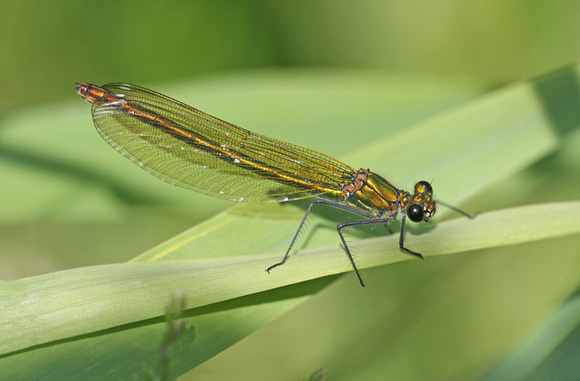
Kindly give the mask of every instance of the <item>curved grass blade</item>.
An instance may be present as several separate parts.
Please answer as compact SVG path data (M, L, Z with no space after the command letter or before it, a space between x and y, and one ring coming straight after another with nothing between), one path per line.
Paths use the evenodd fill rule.
M164 315L164 304L184 288L187 300L186 329L179 347L173 352L180 374L216 354L333 280L325 278L287 287L282 286L348 270L349 266L333 235L324 235L315 245L332 244L334 249L298 252L277 274L268 275L258 268L275 257L271 248L286 246L288 229L295 228L295 221L255 218L245 215L224 213L152 250L132 263L61 272L45 279L38 277L3 284L2 330L13 333L4 346L2 361L7 372L28 371L32 373L56 364L49 376L97 376L109 369L118 369L121 374L130 375L136 373L143 362L154 363L159 346L145 344L166 327L159 317ZM555 148L556 140L541 104L526 84L499 92L460 110L429 121L439 132L433 137L422 125L382 142L384 153L393 147L395 152L407 140L428 146L442 132L450 136L460 127L468 129L472 123L477 125L477 130L486 129L477 123L489 123L490 135L478 135L476 140L484 144L470 143L471 133L460 134L469 144L463 145L452 139L450 145L431 157L439 182L451 181L458 172L457 160L470 168L470 176L455 189L442 184L440 197L448 199L446 193L461 193L457 200L463 200L493 182L533 162ZM578 227L578 203L531 205L525 208L484 214L467 224L462 220L439 224L429 233L411 237L413 247L432 247L431 255L471 249L496 242L500 245L573 233ZM408 259L398 251L393 236L363 242L356 246L365 250L357 258L363 268ZM71 362L57 353L79 354L86 347L107 348L107 353L101 352L103 368L92 366L91 360ZM416 177L416 168L404 174L400 169L405 160L401 157L401 162L393 167L394 178ZM236 246L228 238L254 231L249 235L243 235L245 244ZM189 270L174 261L159 261L191 258ZM40 297L47 283L56 297ZM221 251L210 243L220 239L225 243ZM241 284L233 286L230 280L240 276ZM380 153L378 142L368 153ZM544 219L563 222L546 226ZM407 160L407 165L420 167L420 163ZM158 263L140 264L135 262L152 260ZM73 298L86 308L76 308ZM38 364L40 368L31 368L29 364ZM230 229L243 224L238 231ZM231 332L222 337L218 332ZM504 127L494 129L498 123ZM497 147L510 147L507 151Z

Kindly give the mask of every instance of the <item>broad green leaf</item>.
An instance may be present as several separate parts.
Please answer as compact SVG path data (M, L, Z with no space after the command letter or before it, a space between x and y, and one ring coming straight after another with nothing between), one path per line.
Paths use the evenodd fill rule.
M334 247L300 252L294 259L270 274L263 270L280 258L278 254L245 256L210 262L204 258L188 260L171 260L156 262L133 262L75 269L3 283L1 299L3 308L12 310L10 321L2 325L0 335L5 339L0 345L0 352L7 353L38 345L91 333L162 316L166 305L172 296L183 294L186 298L184 309L193 310L305 281L350 271L351 267L342 250ZM551 238L580 232L580 202L542 204L485 213L472 220L461 218L439 224L433 231L414 238L414 248L430 256L448 254ZM411 259L397 248L398 235L388 237L368 239L356 246L356 250L365 253L356 259L360 269L378 266ZM555 222L547 228L543 219L534 218L539 214Z
M38 374L42 368L47 379L99 377L112 370L121 378L142 373L148 367L159 373L164 366L156 364L161 348L161 335L168 326L164 321L165 305L173 299L185 298L185 330L172 347L171 358L176 363L175 374L181 374L218 353L337 279L335 275L351 269L333 229L313 229L301 250L284 265L268 275L263 269L279 260L301 217L302 205L278 206L252 208L241 206L220 214L146 253L131 263L77 269L3 283L1 317L3 368L12 374ZM546 105L531 84L525 83L498 91L470 104L389 136L351 154L347 159L350 165L368 167L408 187L418 179L433 179L436 197L451 203L460 203L531 164L557 148L557 135L552 128L553 120L547 115ZM579 232L580 205L576 202L535 205L484 213L472 220L462 218L429 226L430 230L416 230L417 234L407 234L407 244L427 257L556 237ZM362 269L410 259L397 249L398 235L368 239L353 245L357 264ZM88 354L86 348L101 348ZM353 279L352 287L359 287Z
M540 380L552 377L558 377L558 379L574 379L577 375L577 358L575 350L578 346L580 341L577 334L580 324L580 297L577 293L569 299L565 301L557 311L547 320L543 326L503 361L482 378L483 381L500 380Z
M340 258L342 251L336 248L304 251L274 274L269 275L263 270L278 258L278 254L234 257L214 265L206 260L177 260L152 263L131 263L83 268L3 283L0 298L5 319L0 329L3 340L0 348L13 371L22 372L30 361L36 363L37 371L59 365L51 356L44 363L38 352L73 353L85 345L96 345L108 348L116 342L124 342L127 337L143 337L144 333L162 332L166 325L163 318L166 306L174 298L184 297L186 328L181 344L196 349L186 357L192 367L212 356L217 347L231 344L254 330L253 324L264 323L301 301L305 294L315 292L334 279L310 281L295 288L283 286L349 271L349 261ZM580 202L528 206L483 214L472 220L461 218L442 223L430 233L415 238L417 249L429 248L430 255L441 255L556 237L580 232ZM357 247L363 253L357 261L361 269L410 259L398 250L396 236L366 240ZM112 352L106 355L109 367L122 374L126 367L126 357L120 358ZM214 335L234 322L238 329L228 329L229 334L219 339ZM536 218L538 213L555 222L547 230L544 221ZM84 363L77 363L82 368L68 369L67 378L82 370ZM136 360L145 354L139 351L132 354ZM252 324L238 325L245 319L251 319ZM149 348L149 355L156 355L155 349ZM140 368L132 368L130 372L137 372Z

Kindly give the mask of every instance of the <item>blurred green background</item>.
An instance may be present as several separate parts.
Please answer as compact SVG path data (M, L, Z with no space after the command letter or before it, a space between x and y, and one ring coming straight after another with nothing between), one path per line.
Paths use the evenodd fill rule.
M465 77L493 85L528 77L576 60L580 50L577 37L580 33L578 22L580 4L568 1L431 1L409 2L387 1L296 1L290 2L256 1L208 1L143 3L135 1L59 2L4 1L0 22L0 111L4 114L27 105L70 98L70 85L76 81L88 81L100 84L116 80L143 83L180 80L267 67L317 67L323 69L336 67L377 68L391 71Z
M339 157L392 131L399 130L505 84L525 79L577 62L580 55L580 3L568 1L339 1L170 1L150 3L137 1L61 2L4 1L0 19L0 279L8 280L80 266L124 261L232 205L168 186L117 156L93 131L88 104L75 99L74 82L104 83L122 81L150 87L250 129L311 147ZM371 379L386 372L396 379L477 379L536 331L559 303L571 296L579 281L566 268L578 268L579 237L569 238L464 257L452 256L435 260L429 265L411 262L390 266L388 286L395 290L412 288L417 307L450 288L476 291L450 295L449 309L431 305L429 323L415 328L409 336L388 337L398 344L370 341L373 332L360 332L365 348L351 348L352 356L312 364L298 360L341 344L333 329L349 330L357 319L371 318L376 305L364 303L364 290L351 290L352 279L337 286L363 304L351 307L319 295L183 378L301 379L325 365L332 378ZM469 210L488 210L528 203L578 199L579 162L573 146L554 155L461 206ZM496 334L510 336L510 340L486 341L478 335L479 325L502 325L506 315L511 322L531 310L535 313L515 333L508 323ZM322 312L340 314L353 307L361 310L341 327L337 316L329 325ZM535 374L537 379L568 366L553 366L548 353ZM561 255L562 263L549 268L544 261L546 253ZM492 307L495 314L457 321L459 312L473 316ZM405 329L403 317L392 314L391 329ZM520 197L503 189L518 189L519 184L531 187ZM529 270L523 276L509 277L523 262ZM544 285L567 283L570 287L547 292ZM445 357L446 353L464 353L460 363ZM423 350L432 355L419 356L421 364L413 363L414 352ZM325 331L324 341L311 342L314 332ZM568 353L578 353L578 340L571 340ZM545 294L540 304L532 296L543 289ZM522 287L510 297L505 293L516 284ZM513 308L514 299L526 304L526 309ZM407 309L403 316L412 320L414 309ZM569 141L580 143L577 132ZM566 377L579 371L572 366ZM275 355L272 348L286 348Z

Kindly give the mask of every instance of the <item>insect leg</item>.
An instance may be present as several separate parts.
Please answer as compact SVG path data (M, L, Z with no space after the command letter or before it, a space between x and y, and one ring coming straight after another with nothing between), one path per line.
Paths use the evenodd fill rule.
M365 218L372 218L372 215L346 205L344 205L331 201L317 198L312 201L307 210L295 234L287 251L281 261L267 268L266 271L269 273L272 269L285 263L296 241L298 236L315 204L321 204L345 211L359 216ZM347 254L360 281L361 285L365 286L356 267L356 266L344 239L340 231L341 227L359 224L364 224L370 222L366 220L364 221L355 221L355 222L339 224L337 228L339 234L347 251ZM390 222L392 219L385 221L385 219L377 220L375 219L372 223L378 223Z
M358 221L354 221L342 223L337 225L337 230L346 251L349 259L353 267L361 285L361 286L365 286L361 276L357 268L349 248L343 235L341 231L343 228L351 226L356 226L374 224L387 224L393 221L395 217L390 217L386 218L382 218L378 219L377 218L365 220Z
M423 257L420 253L413 251L409 249L404 246L404 236L405 230L406 214L402 213L401 229L400 233L399 242L400 249L410 254L417 256L422 259L423 259Z

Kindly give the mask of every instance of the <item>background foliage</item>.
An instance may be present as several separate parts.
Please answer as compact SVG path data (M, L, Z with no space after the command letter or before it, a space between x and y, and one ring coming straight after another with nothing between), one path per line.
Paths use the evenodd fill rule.
M58 320L80 322L68 309L44 323L26 318L24 328L10 330L24 285L34 284L47 294L61 279L74 284L75 276L58 270L125 262L232 205L166 185L114 154L92 129L88 105L75 99L73 83L125 81L148 86L247 128L310 147L343 159L353 166L371 167L407 189L418 179L433 181L438 197L465 209L489 211L523 205L579 199L578 69L570 67L548 81L524 82L577 61L580 54L580 4L564 1L489 1L359 2L301 1L288 3L259 1L55 2L5 1L0 16L0 263L3 328L33 342L41 336L32 329L57 326ZM89 369L111 352L140 379L172 368L173 376L187 372L188 357L201 350L181 343L237 341L275 316L256 313L252 306L268 301L281 312L297 307L186 375L182 379L303 379L324 366L331 379L527 379L566 378L578 374L578 234L559 238L395 264L362 271L369 286L360 290L352 276L322 278L271 294L234 299L235 307L218 304L200 310L187 307L184 317L205 319L213 330L191 323L181 333L178 318L172 325L165 322L163 304L149 306L159 317L124 325L123 305L146 297L136 292L102 299L110 303L109 330L93 333L101 317L83 319L86 334L20 352L3 352L0 364L17 372L32 370L60 379L59 369ZM238 252L280 254L295 229L256 229L248 239L237 240ZM301 205L281 209L240 207L224 216L289 219L288 226L296 226ZM312 256L330 267L343 265L332 229L314 228L304 247L333 246L335 260ZM485 135L491 126L511 123L503 117L521 106L523 118L502 133ZM490 151L489 160L470 161L473 151L512 141L521 143ZM94 271L96 280L115 276L116 270L104 266L70 271ZM224 311L233 313L237 329L214 325ZM549 232L558 216L528 213L527 219L539 219ZM486 137L463 151L458 143L479 131ZM438 228L407 236L411 243L438 233ZM470 105L484 103L489 98L496 106L474 114ZM212 290L212 284L200 285L183 269L183 283ZM297 255L292 263L308 272L308 255ZM224 213L192 230L203 235ZM511 140L509 134L527 129L529 141ZM183 341L162 340L162 332L180 332ZM159 353L164 346L175 346L166 362ZM426 139L439 124L452 127ZM577 208L565 216L580 225ZM126 330L143 341L113 335ZM98 377L104 374L76 373L77 378ZM425 138L417 147L407 136ZM513 82L520 83L505 90L491 92ZM104 345L89 339L113 338ZM516 94L504 104L502 94ZM378 247L394 246L392 238ZM234 237L248 233L229 230ZM206 238L206 245L222 242ZM159 264L156 271L171 271Z

